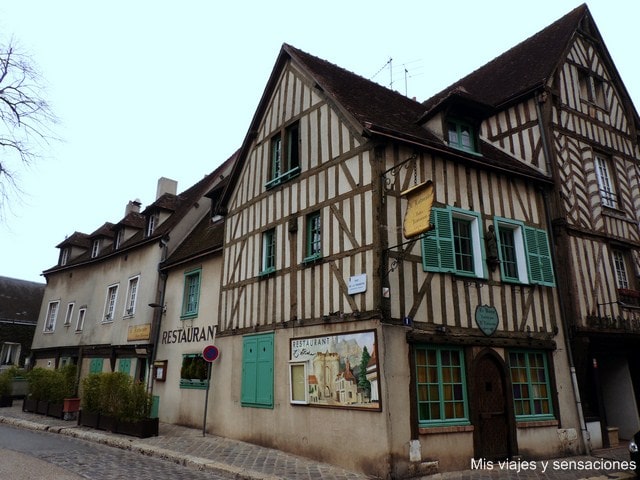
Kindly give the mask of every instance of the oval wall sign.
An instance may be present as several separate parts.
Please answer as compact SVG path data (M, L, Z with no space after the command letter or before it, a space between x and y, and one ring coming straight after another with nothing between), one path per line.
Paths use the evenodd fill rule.
M480 329L486 336L490 336L495 332L497 328L499 323L498 314L496 308L492 306L486 305L476 307L475 315L475 319L477 324Z

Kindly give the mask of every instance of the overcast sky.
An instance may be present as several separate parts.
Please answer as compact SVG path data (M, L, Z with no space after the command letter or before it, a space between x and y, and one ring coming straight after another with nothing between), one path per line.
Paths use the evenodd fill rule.
M63 140L50 145L37 165L19 171L24 197L15 199L0 226L0 276L44 282L42 271L58 263L58 244L75 231L90 234L105 222L119 222L129 200L140 199L144 207L155 200L157 178L164 176L178 181L178 191L185 190L223 162L240 146L279 52L285 42L380 83L422 101L563 16L583 2L564 0L513 1L463 0L454 3L428 0L385 2L375 0L310 2L237 0L225 3L209 0L164 1L160 0L58 1L0 1L0 40L4 45L11 39L32 58L46 81L46 96L60 120L55 132ZM633 38L637 37L640 1L592 0L588 5L637 109L640 104L640 68Z

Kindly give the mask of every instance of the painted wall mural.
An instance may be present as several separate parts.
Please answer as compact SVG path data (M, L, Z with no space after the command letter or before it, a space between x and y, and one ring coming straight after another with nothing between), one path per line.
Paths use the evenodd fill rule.
M310 405L343 408L355 408L381 410L379 376L376 331L366 331L290 339L290 361L306 365L305 387L307 391L307 400Z

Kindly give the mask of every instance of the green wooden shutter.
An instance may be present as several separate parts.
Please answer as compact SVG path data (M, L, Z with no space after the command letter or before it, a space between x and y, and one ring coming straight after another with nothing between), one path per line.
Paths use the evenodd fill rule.
M94 358L90 360L89 371L89 373L102 373L103 369L103 359L101 358Z
M258 342L256 337L246 337L243 341L242 377L241 394L241 404L256 404L256 388L257 366L257 360Z
M526 253L528 262L530 282L543 285L555 286L555 282L550 249L546 231L529 227L525 227L525 231Z
M241 403L246 406L273 407L274 357L274 334L247 336L243 341L243 354L241 396Z
M273 345L273 335L259 336L257 342L257 364L256 403L265 406L273 406L273 360L274 356Z
M425 271L437 271L446 272L455 271L455 259L453 237L453 230L451 216L451 211L447 209L433 208L431 214L431 218L435 228L423 235L423 267Z
M118 371L123 373L130 374L131 366L131 359L129 358L120 358L119 361L119 366Z

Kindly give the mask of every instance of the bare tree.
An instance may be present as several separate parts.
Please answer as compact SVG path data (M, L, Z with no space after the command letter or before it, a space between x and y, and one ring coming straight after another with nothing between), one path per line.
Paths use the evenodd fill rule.
M28 56L17 51L13 41L5 46L0 45L0 221L3 217L10 200L16 200L22 192L19 186L17 173L19 169L28 166L41 156L42 150L54 137L52 129L57 120L48 103L43 97L43 82L38 70Z

